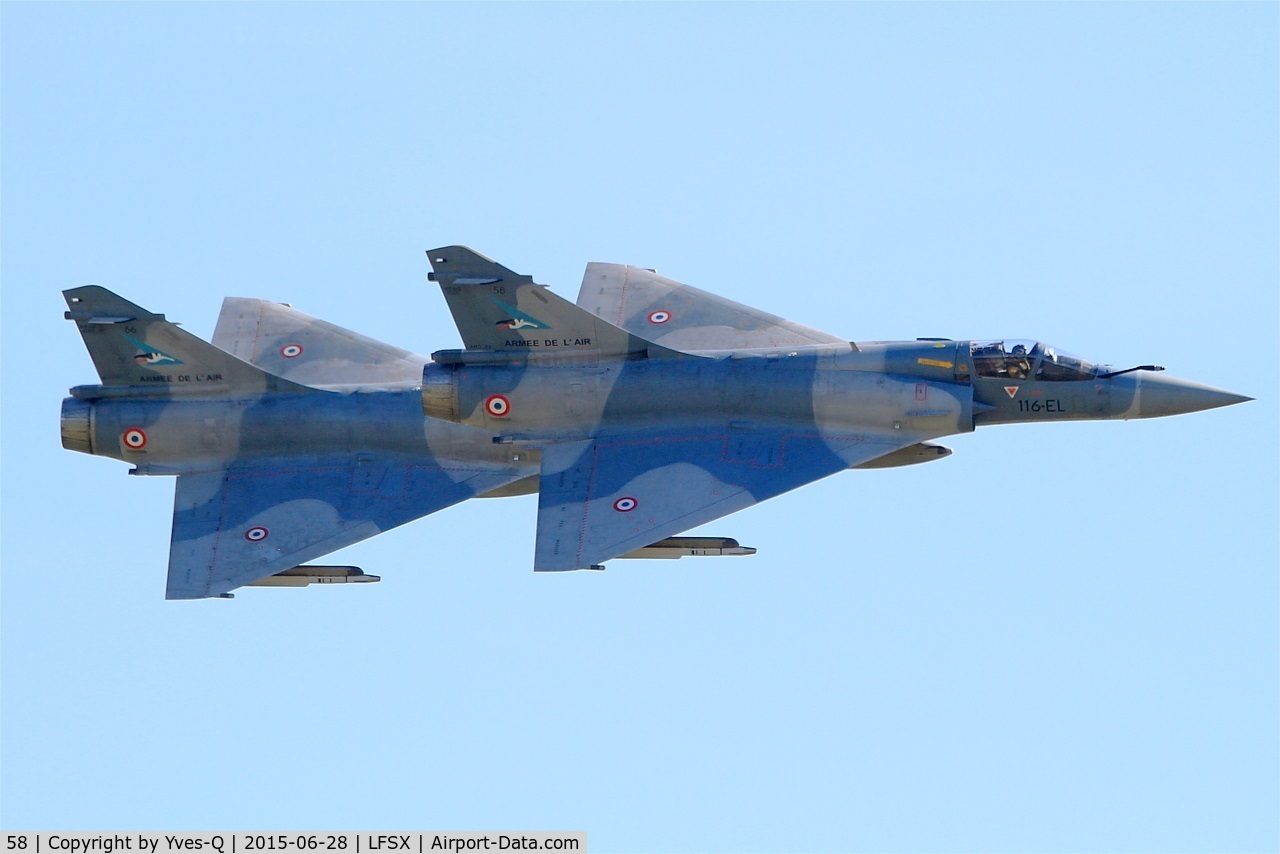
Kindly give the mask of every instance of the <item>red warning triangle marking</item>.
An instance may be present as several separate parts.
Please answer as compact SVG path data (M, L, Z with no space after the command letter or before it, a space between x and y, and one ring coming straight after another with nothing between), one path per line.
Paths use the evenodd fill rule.
M1020 387L1014 386L1005 386L1004 389L1008 395L1011 399L1015 397Z

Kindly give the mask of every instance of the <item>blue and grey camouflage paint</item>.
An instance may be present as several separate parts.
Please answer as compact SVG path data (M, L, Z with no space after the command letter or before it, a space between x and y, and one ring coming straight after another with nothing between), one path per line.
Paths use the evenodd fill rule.
M576 305L464 246L429 251L428 258L463 339L463 349L437 351L430 359L365 337L278 304L236 297L225 300L212 344L98 286L63 292L102 383L73 388L61 411L64 448L127 461L135 474L177 477L167 599L227 596L237 587L376 580L351 567L306 567L308 561L472 497L539 493L535 571L592 569L613 558L752 553L729 539L675 537L682 532L845 469L899 466L939 459L951 451L931 441L993 423L1151 417L1228 405L1250 398L1157 374L1155 366L1113 372L1035 342L934 340L852 343L630 266L589 263Z

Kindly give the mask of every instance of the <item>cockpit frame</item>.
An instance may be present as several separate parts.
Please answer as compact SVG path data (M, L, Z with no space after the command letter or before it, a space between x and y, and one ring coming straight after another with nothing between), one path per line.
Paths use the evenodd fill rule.
M974 378L1010 382L1021 382L1033 379L1042 382L1087 381L1094 379L1099 372L1098 366L1042 343L1028 340L1003 339L969 342Z

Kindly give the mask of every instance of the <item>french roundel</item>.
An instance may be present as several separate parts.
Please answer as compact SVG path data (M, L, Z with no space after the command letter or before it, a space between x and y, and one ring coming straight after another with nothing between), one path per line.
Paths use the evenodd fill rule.
M281 356L285 358L296 358L302 354L304 349L301 345L294 343L290 343L283 346L280 351Z
M506 417L510 412L511 406L509 401L505 396L498 394L490 395L486 400L485 405L486 412L495 417Z
M614 509L619 512L629 512L635 509L638 505L638 501L633 497L628 496L617 499L613 504Z
M269 532L267 528L260 526L256 526L247 530L244 535L245 539L250 542L260 542L264 540L269 536Z
M145 432L141 428L133 427L126 430L122 435L122 439L126 447L130 449L137 450L144 448L148 442L148 438Z
M662 309L651 312L648 316L648 321L652 324L658 325L666 323L672 319L672 314L668 310Z

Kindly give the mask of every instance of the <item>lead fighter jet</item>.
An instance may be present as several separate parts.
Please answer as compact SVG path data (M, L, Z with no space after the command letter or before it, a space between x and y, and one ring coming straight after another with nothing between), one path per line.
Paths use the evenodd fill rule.
M243 585L284 586L378 580L354 567L304 565L308 561L472 497L539 494L534 571L597 569L610 558L750 554L733 539L675 535L845 469L901 466L938 459L951 453L933 439L996 423L1143 418L1191 412L1246 401L1248 397L1158 374L1154 365L1112 371L1034 341L917 341L854 343L739 304L633 266L589 263L576 305L466 247L450 246L427 253L465 346L424 357L381 343L271 302L238 298L225 299L212 344L98 286L63 292L102 383L75 387L62 405L62 446L131 463L131 474L177 477L166 598L225 597Z

